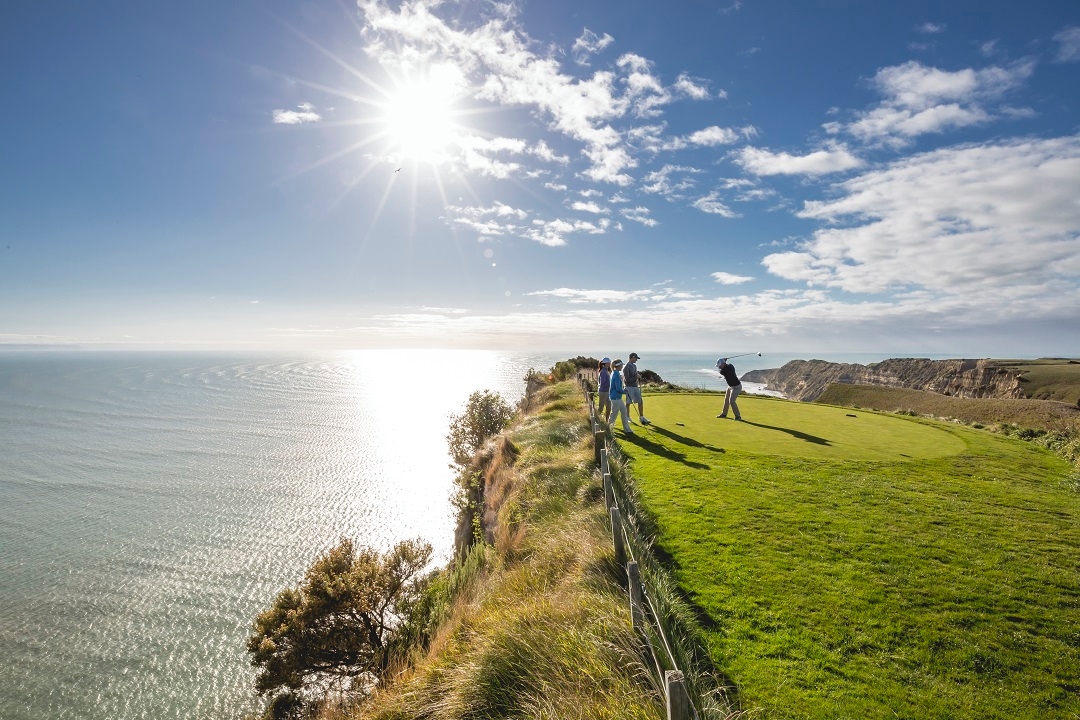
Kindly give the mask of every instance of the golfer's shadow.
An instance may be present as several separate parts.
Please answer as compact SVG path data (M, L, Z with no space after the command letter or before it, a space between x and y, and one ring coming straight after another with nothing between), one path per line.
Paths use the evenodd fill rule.
M796 438L815 444L827 446L831 446L831 444L827 439L812 435L799 431L788 428L767 425L744 420L741 421L745 424L766 429L771 429L789 434Z
M687 459L685 454L677 452L659 443L653 441L644 436L640 431L631 436L626 436L621 439L622 442L636 445L649 452L673 461L681 463L695 469L706 470L712 469L709 465ZM654 424L651 428L655 431L659 430ZM720 452L724 452L721 448Z
M668 460L682 463L688 467L692 467L696 470L712 470L712 466L688 459L685 454L674 450L651 440L642 433L636 433L632 436L623 438L623 443L630 443ZM649 425L650 431L669 437L679 443L717 452L725 452L724 448L715 448L710 445L704 445L698 441L673 433L655 425Z
M672 440L688 446L702 449L718 453L726 453L724 449L713 446L673 432L664 428L654 425L650 425L651 430Z

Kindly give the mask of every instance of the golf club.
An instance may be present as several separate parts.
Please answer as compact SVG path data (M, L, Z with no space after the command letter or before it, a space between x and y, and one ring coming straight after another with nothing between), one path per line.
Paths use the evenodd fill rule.
M761 358L762 352L755 352L757 353L750 352L752 353L747 353L735 355L727 356L727 359L731 359L745 356L756 355Z

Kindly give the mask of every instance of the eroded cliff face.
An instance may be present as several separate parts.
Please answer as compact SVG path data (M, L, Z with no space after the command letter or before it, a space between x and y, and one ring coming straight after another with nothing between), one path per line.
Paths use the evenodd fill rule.
M957 359L953 360L933 360L922 358L888 359L869 365L833 363L819 360L792 361L777 369L749 371L740 378L747 381L765 383L769 389L781 392L791 399L802 401L814 401L831 383L852 383L924 390L965 398L1027 398L1018 373L1001 366L990 360Z

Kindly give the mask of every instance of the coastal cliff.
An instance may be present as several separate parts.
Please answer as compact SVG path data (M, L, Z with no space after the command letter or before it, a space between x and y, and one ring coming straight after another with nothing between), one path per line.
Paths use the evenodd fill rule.
M748 371L740 378L745 381L765 383L768 388L782 393L790 399L801 401L815 401L832 383L859 384L923 390L964 398L1027 398L1020 372L994 360L978 359L931 360L924 358L898 358L867 365L829 362L820 360L794 360L777 369Z

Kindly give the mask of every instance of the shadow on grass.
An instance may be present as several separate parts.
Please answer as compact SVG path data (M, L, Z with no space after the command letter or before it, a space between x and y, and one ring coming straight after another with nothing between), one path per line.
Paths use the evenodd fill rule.
M652 423L649 427L652 431L662 435L674 441L688 446L702 449L717 453L726 453L725 449L716 447L673 432Z
M709 465L695 461L689 460L685 454L677 452L661 444L644 437L642 433L638 432L632 435L625 435L619 438L621 442L638 446L649 452L672 461L681 463L694 469L707 470L712 469Z
M804 440L811 443L827 446L831 446L831 444L827 439L812 435L799 431L788 428L774 426L748 421L744 419L743 423L757 427L774 430L789 434L796 438Z

